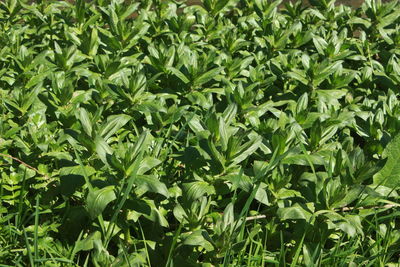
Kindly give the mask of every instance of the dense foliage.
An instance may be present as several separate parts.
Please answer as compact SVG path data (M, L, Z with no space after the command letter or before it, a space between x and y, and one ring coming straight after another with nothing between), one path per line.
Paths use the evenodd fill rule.
M283 5L265 0L204 0L202 5L187 6L184 1L139 1L105 0L68 2L7 0L0 3L0 260L1 266L165 266L229 265L384 266L399 263L400 232L398 207L400 174L400 101L400 3L368 0L358 9L335 4L333 0L311 1L312 7L303 7L300 2Z

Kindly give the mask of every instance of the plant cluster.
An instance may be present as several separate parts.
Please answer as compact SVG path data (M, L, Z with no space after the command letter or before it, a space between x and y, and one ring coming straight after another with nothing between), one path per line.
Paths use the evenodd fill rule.
M305 7L299 2L281 5L281 1L253 0L204 0L201 5L188 5L183 1L144 0L140 1L107 0L41 1L7 0L0 2L0 260L4 266L260 266L389 266L399 263L400 232L399 228L400 138L400 4L396 1L383 4L377 0L367 0L359 9L336 4L334 0L310 1L313 6Z

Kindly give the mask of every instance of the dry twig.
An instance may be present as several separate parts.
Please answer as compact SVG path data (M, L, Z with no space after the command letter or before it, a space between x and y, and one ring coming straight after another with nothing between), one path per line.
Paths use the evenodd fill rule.
M37 173L45 177L46 178L48 178L48 176L42 173L36 168L28 164L17 158L10 155L5 154L1 153L0 152L0 156L4 157L9 158L16 161L21 164L30 169L35 171Z

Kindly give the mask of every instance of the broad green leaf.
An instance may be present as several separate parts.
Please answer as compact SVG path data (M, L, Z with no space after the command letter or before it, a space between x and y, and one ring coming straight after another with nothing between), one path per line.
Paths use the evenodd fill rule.
M353 186L346 194L344 198L336 202L331 205L333 208L337 208L346 206L348 205L359 198L364 190L364 186Z
M49 71L43 72L40 73L31 78L26 85L27 88L30 88L37 85L38 84L44 81L47 76L51 73L50 69Z
M204 73L198 77L193 81L193 85L195 86L199 86L215 78L223 69L222 67L218 67L213 69L212 69Z
M108 164L107 159L107 155L111 155L113 152L112 148L110 146L102 137L98 136L97 135L94 141L95 149L99 157L102 161L103 163L107 165Z
M94 219L98 217L104 210L109 203L116 199L116 196L114 190L114 186L108 186L101 189L97 189L93 191L89 192L89 193L86 199L86 208L92 219Z
M309 83L305 72L301 70L297 70L295 69L287 73L288 77L289 77L298 81L305 85L308 85Z
M108 117L106 122L100 127L99 132L100 136L101 136L105 139L103 140L107 140L122 127L131 119L131 117L127 115L123 114L118 114L120 115L112 115Z
M88 136L92 136L92 122L87 111L83 108L80 108L78 115L80 121L82 125L83 129L86 133Z
M77 165L78 166L65 167L61 168L59 172L60 180L60 186L61 194L69 196L73 194L78 188L82 187L85 183L84 174L81 166ZM87 176L91 176L95 174L96 170L92 167L88 166L84 166L85 170Z
M186 84L188 84L190 82L189 78L186 77L182 72L177 69L173 67L169 67L168 70L177 77L183 82Z
M135 178L135 183L139 188L140 191L148 191L161 194L167 198L169 197L169 193L167 188L166 185L154 176L148 175L137 175L136 180Z
M101 233L98 231L94 231L96 232L92 233L84 239L82 240L80 240L76 243L75 252L84 251L89 251L93 249L94 245L94 240L102 239L101 238Z
M150 157L145 157L142 161L139 168L138 173L138 175L141 175L145 173L155 167L161 164L162 162L162 161L156 158Z
M186 197L189 202L195 201L204 195L210 195L215 194L215 190L213 186L208 184L207 182L202 181L199 181L195 182L187 183L183 184L183 193Z
M373 176L373 180L375 185L383 185L395 189L400 186L400 166L399 162L400 148L400 135L397 135L387 146L384 151L383 155L386 159L386 162L383 168L377 173Z
M233 165L234 164L237 164L248 158L251 155L260 147L262 141L262 137L261 136L257 136L242 146L241 145L240 151L236 154L232 160Z
M302 219L308 221L309 221L312 215L313 214L309 211L305 209L300 205L297 203L292 206L293 207L283 208L279 208L277 213L279 217L283 220L293 220Z
M371 22L370 22L366 19L365 19L358 17L351 17L348 21L349 24L361 24L368 28L371 26Z
M326 47L327 49L328 44L323 38L318 36L314 36L313 38L313 42L316 49L319 54L324 55L325 53Z
M311 165L310 164L309 159L313 165L324 165L325 163L325 161L321 156L317 155L309 155L300 154L296 155L287 155L282 161L283 164L307 166Z
M228 226L229 227L232 227L234 223L235 220L234 215L234 206L232 202L228 204L224 210L223 219L223 229L225 230L229 230Z
M204 231L206 230L196 230L196 231L185 234L183 234L184 239L183 242L184 245L193 246L197 246L202 247L208 251L213 251L214 249L213 245L208 241L206 240L204 236L205 236Z
M269 200L268 195L265 188L263 188L260 186L257 191L255 197L256 200L265 205L269 205L270 204Z

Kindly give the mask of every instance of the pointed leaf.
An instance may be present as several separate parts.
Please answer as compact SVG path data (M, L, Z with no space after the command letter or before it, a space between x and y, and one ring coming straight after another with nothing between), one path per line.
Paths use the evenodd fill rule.
M400 166L399 162L400 148L400 135L398 135L389 143L384 151L383 156L387 157L386 165L381 169L378 173L374 175L373 180L375 185L382 185L396 189L400 186Z
M204 73L195 79L193 83L194 86L198 86L203 84L211 80L221 72L223 68L222 67L218 67Z
M109 186L93 191L89 192L89 193L86 200L86 208L92 219L94 219L98 217L104 210L109 203L116 199L116 196L114 192L114 186Z

